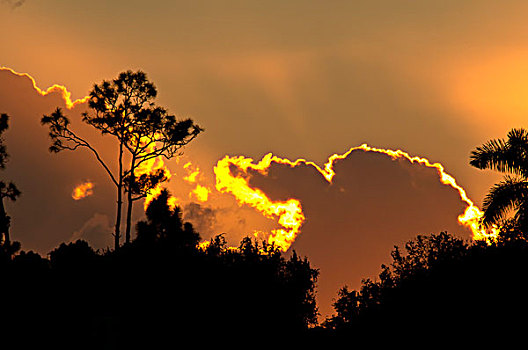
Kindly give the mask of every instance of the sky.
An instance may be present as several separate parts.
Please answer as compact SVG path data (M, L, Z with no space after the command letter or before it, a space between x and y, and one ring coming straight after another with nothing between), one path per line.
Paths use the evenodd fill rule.
M256 1L122 1L0 0L0 66L30 75L41 90L58 83L67 88L73 99L85 97L95 83L114 78L123 70L143 70L158 89L158 103L181 118L190 117L206 131L185 148L183 157L165 162L173 175L167 186L178 199L186 219L192 222L205 240L221 232L235 245L239 239L256 231L269 232L277 227L277 218L267 218L249 205L239 205L234 195L215 190L214 166L227 155L249 157L257 161L270 152L284 159L305 159L322 166L332 154L342 154L363 143L385 149L398 149L442 164L478 207L499 174L475 169L469 166L469 152L489 139L505 137L510 128L524 127L528 106L528 26L524 18L528 5L525 1L388 1ZM455 189L440 183L437 170L376 153L356 151L334 164L335 176L330 184L315 167L305 164L295 167L273 163L267 174L251 172L250 186L261 189L272 201L299 200L305 220L290 250L307 257L320 272L318 301L322 314L331 313L331 300L343 284L357 289L362 278L374 278L390 257L390 249L418 235L447 231L468 239L472 234L456 220L466 206ZM49 154L47 132L40 124L41 116L66 105L58 91L41 97L28 77L0 69L0 112L11 115L11 125L5 137L11 158L2 176L15 182L23 193L18 201L7 205L13 220L12 235L24 248L46 254L62 242L82 238L99 248L111 245L115 197L111 182L87 151ZM112 142L79 123L79 116L87 107L81 104L66 112L78 130L99 146L111 163L114 158ZM70 195L74 187L88 180L95 183L92 195L76 202ZM198 183L210 189L208 200L203 203L190 193ZM199 168L200 174L195 183L184 179ZM134 220L142 218L142 206L135 207Z

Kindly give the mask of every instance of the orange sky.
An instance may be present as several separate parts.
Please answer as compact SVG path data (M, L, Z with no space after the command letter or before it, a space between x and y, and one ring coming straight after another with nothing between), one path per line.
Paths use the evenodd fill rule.
M528 27L524 18L528 5L522 1L296 1L187 1L101 1L77 2L28 0L15 7L15 1L0 1L0 30L2 34L0 65L31 74L43 90L56 83L66 86L75 99L85 96L93 83L112 78L125 69L143 69L159 89L159 102L177 115L190 116L207 131L188 147L184 161L168 163L176 175L169 184L174 193L189 203L188 217L209 219L197 223L204 235L231 230L235 241L249 230L273 227L273 222L258 216L251 208L238 207L233 199L211 192L208 206L187 195L196 186L182 179L187 173L183 165L189 161L202 171L202 185L214 183L213 165L225 155L245 155L258 160L268 152L291 159L304 158L323 164L329 155L345 151L364 142L377 147L399 149L442 163L478 205L498 174L475 170L468 165L470 151L490 138L504 137L511 127L523 127L528 109ZM445 228L467 235L455 222L461 208L455 192L438 184L436 176L413 169L393 180L402 169L375 157L367 163L346 167L348 191L360 191L345 198L336 197L322 180L308 170L278 171L285 178L261 184L278 197L294 193L306 207L306 222L296 248L322 269L321 281L329 281L323 297L335 296L336 285L357 286L361 278L376 272L392 246L419 233L437 232ZM105 241L94 237L112 225L112 210L98 194L112 189L87 156L41 154L37 159L23 140L8 136L8 151L13 155L7 171L19 183L25 198L10 207L29 208L31 195L49 197L30 181L29 168L50 167L49 177L77 168L60 179L65 183L50 185L58 199L54 213L72 217L68 232L58 233L51 238L28 232L28 225L19 233L24 247L47 252L59 241L90 234L98 245ZM33 130L35 147L46 147L46 135L38 123L41 114L62 103L59 97L38 98L22 78L0 73L0 110L13 116L11 134L24 138L24 130ZM91 197L68 205L73 188L87 179L97 180ZM403 220L418 199L442 198L446 198L419 209L429 220ZM385 173L369 194L349 181L375 181L372 174L380 167ZM387 216L388 204L400 209L397 216ZM32 128L15 127L17 117ZM385 188L390 182L399 188L393 193ZM360 259L361 251L377 250ZM352 218L349 212L364 213Z

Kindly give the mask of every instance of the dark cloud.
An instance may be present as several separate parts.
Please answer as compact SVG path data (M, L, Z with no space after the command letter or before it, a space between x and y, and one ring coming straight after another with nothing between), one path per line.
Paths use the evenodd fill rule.
M2 0L2 4L6 4L12 8L10 9L15 9L21 7L27 1L23 0Z
M192 223L195 229L202 235L208 236L212 236L220 232L216 232L216 210L211 207L206 206L199 203L191 202L184 206L183 211L183 219Z
M320 270L318 300L323 316L331 311L330 303L341 286L347 285L356 289L363 278L376 278L381 264L390 262L390 252L394 245L400 245L419 234L428 234L446 231L465 238L470 238L470 232L458 224L457 217L464 211L465 206L456 190L440 183L436 170L402 160L394 160L383 154L354 151L348 158L336 162L334 180L330 185L314 167L303 165L294 168L277 164L272 165L267 176L256 173L252 174L251 185L263 189L273 200L300 199L306 219L301 233L290 249L308 257L311 263Z
M94 247L103 248L112 247L114 242L111 235L114 231L112 220L106 214L95 213L93 217L86 221L78 231L73 232L70 242L74 242L79 239L87 241Z
M181 205L184 220L192 223L194 227L200 234L203 240L208 240L219 234L224 234L227 242L229 246L236 247L240 244L241 239L248 236L252 237L256 231L261 231L268 232L276 226L274 219L264 217L252 208L245 206L240 206L233 201L226 201L223 197L222 200L212 200L210 204L205 204L192 202ZM228 198L228 195L223 196Z

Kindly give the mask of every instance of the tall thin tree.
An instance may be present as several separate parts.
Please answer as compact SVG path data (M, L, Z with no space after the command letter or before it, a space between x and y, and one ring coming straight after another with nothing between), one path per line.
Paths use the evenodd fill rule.
M168 178L158 171L137 176L136 169L149 160L162 156L168 159L179 154L181 148L194 139L203 130L190 119L177 120L175 116L169 115L165 109L155 105L154 101L157 95L157 90L142 71L133 72L129 70L122 73L115 79L94 85L89 95L88 106L90 111L83 113L82 120L97 129L104 135L112 135L117 142L117 172L111 170L109 165L89 142L75 133L71 128L69 121L60 108L50 115L43 116L42 123L49 126L52 143L50 151L74 150L83 147L90 150L108 174L117 191L116 220L114 234L115 250L120 247L123 194L127 193L128 205L125 236L126 242L130 242L130 233L132 206L134 201L145 196L151 189Z

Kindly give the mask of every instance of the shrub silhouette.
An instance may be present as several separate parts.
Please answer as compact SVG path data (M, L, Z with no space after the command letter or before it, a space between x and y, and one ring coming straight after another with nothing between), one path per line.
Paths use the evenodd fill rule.
M10 236L9 232L11 220L5 209L4 203L4 199L8 199L14 201L22 194L13 182L0 181L0 242L3 246L2 248L3 253L8 253L13 254L20 248L18 243L11 244ZM9 121L9 116L3 112L0 116L0 169L5 169L9 157L3 137L4 132L8 129Z
M48 259L35 253L23 251L0 262L3 273L4 288L0 291L0 300L10 301L4 304L1 325L3 334L10 334L18 347L38 346L42 347L86 349L164 348L182 345L191 340L205 344L208 340L220 345L223 339L240 341L265 335L270 342L275 342L279 336L302 337L316 321L315 286L318 272L306 260L293 253L287 258L273 246L247 238L242 241L238 249L228 248L222 235L213 238L206 250L197 246L199 236L189 223L182 222L179 208L170 208L167 203L168 192L164 191L148 206L146 220L137 224L137 238L117 251L95 251L84 241L64 243L49 253Z
M173 248L196 248L200 238L199 234L195 232L191 224L183 222L181 212L179 207L170 208L168 202L170 194L165 188L158 196L150 202L145 212L146 216L146 221L139 221L136 227L137 233L136 244L151 245L157 243L162 243Z
M406 334L413 339L442 339L446 341L456 341L480 334L484 331L489 339L506 338L515 332L521 324L516 317L528 311L528 303L524 297L528 291L528 242L523 239L502 239L491 245L481 242L466 242L444 232L436 235L420 236L405 245L405 254L396 246L392 253L393 263L389 266L384 266L377 280L364 280L360 289L351 291L346 286L341 289L334 304L336 314L325 321L323 327L331 334L348 339L362 335L382 334L388 340Z

